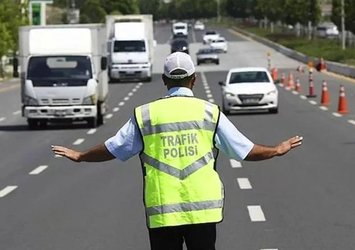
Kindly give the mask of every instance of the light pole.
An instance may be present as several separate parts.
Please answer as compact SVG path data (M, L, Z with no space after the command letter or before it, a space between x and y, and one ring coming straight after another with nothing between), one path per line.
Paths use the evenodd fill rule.
M345 38L346 40L345 34L346 36L345 31L346 33L345 28L345 17L344 4L344 0L341 0L341 21L342 37L342 49L345 50Z
M221 20L220 11L220 0L217 0L217 21L219 24Z

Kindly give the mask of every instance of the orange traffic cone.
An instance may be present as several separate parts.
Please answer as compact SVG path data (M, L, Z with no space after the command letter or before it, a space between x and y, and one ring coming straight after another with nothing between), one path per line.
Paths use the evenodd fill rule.
M323 80L322 87L321 103L321 105L326 106L328 106L330 103L330 99L329 92L327 87L327 83L324 81Z
M297 71L301 73L304 73L304 69L302 65L300 65L297 67Z
M294 86L294 78L292 73L289 73L288 79L288 83L287 87L290 89L292 89Z
M314 84L312 79L310 79L309 86L309 95L308 93L307 97L310 98L316 97L316 94L314 92Z
M282 72L280 84L284 86L286 82L285 74L283 73Z
M278 79L278 72L277 68L273 68L271 72L272 77L275 83Z
M345 94L345 91L344 86L341 85L340 88L339 96L338 109L338 113L344 114L348 113L347 102Z
M295 87L295 91L299 92L300 94L301 90L301 86L299 78L297 78L296 81Z
M319 62L317 66L317 70L321 72L323 72L327 71L327 67L325 62L323 58L321 57L319 60Z

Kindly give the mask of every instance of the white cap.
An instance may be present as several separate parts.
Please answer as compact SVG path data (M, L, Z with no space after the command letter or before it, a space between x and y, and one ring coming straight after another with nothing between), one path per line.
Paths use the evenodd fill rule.
M195 74L195 68L193 62L191 58L187 53L181 52L174 52L167 57L164 64L164 75L169 78L172 79L182 79L186 77L191 76L194 72ZM176 70L179 72L174 72Z

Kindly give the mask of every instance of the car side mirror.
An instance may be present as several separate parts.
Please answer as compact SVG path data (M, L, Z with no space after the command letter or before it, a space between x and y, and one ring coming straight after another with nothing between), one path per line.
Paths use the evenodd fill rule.
M101 57L101 63L100 67L101 65L101 70L106 70L107 68L107 57Z
M223 81L219 81L218 84L221 86L225 86L225 83Z

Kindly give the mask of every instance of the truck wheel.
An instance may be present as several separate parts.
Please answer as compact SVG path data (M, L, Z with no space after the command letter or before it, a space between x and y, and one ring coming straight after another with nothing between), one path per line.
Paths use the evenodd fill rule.
M92 128L96 128L98 125L98 119L95 117L91 117L93 118L88 118L87 122L88 126L88 127Z
M27 119L28 127L29 129L34 130L32 129L37 129L38 127L38 120L34 119Z

